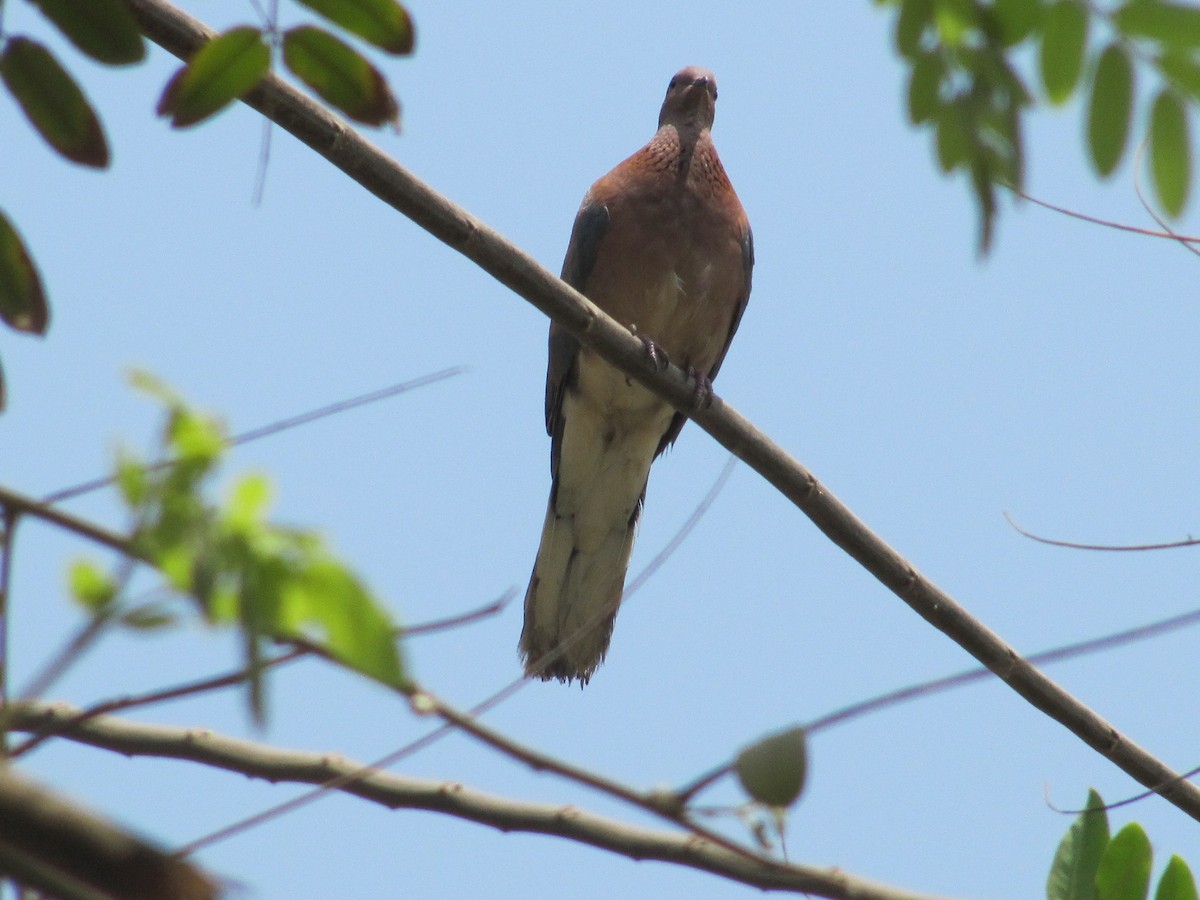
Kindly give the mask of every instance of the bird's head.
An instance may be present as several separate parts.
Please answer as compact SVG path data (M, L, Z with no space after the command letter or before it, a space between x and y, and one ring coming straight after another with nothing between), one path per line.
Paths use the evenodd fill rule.
M691 66L681 70L672 77L660 112L659 127L671 125L677 128L700 131L711 128L714 120L717 95L716 79L712 72L696 66Z

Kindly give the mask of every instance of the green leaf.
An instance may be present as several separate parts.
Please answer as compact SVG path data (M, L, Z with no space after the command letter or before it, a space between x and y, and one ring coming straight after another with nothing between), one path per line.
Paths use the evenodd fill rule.
M239 600L237 595L233 590L224 586L207 594L205 605L205 613L209 621L216 624L230 624L238 621L239 611Z
M1132 0L1114 12L1112 22L1127 36L1147 38L1170 47L1185 48L1200 47L1200 9L1191 4L1172 3L1161 0Z
M1006 47L1013 46L1028 37L1040 22L1043 9L1040 0L994 0L992 11L999 28L1001 43Z
M137 607L122 614L119 619L120 623L132 629L142 631L160 630L175 624L179 618L160 603L152 603Z
M214 419L181 407L173 412L168 428L168 445L178 460L183 461L191 460L207 465L215 462L223 452L226 442L224 432Z
M302 4L343 28L392 54L403 55L411 53L414 46L415 36L413 24L407 10L394 0L297 0Z
M81 559L72 562L68 571L68 582L70 591L74 599L93 615L101 613L110 607L116 596L116 584L108 573L88 560Z
M945 47L956 48L965 43L966 36L978 28L977 9L970 0L937 0L934 18L939 39Z
M157 114L171 117L173 127L180 128L190 126L210 117L255 87L269 69L270 53L260 31L252 27L244 26L229 30L215 37L196 53L194 57L170 79L158 103Z
M144 503L148 493L149 482L147 471L141 462L125 451L118 451L118 456L115 475L115 481L124 501L128 507L135 508Z
M1130 823L1113 837L1102 857L1095 878L1097 900L1145 900L1148 894L1151 874L1152 849L1145 831L1136 823Z
M1191 95L1193 100L1200 100L1200 64L1188 54L1168 53L1156 60L1160 72L1179 90Z
M371 125L379 125L398 120L398 105L383 76L372 64L350 47L329 33L311 26L302 26L288 30L283 37L283 57L288 68L325 100L353 119Z
M145 370L136 368L130 370L127 377L131 386L155 400L165 407L170 408L181 405L182 401L174 391L155 375Z
M236 530L244 530L257 526L261 526L272 492L270 481L264 475L248 475L239 480L232 493L226 512L226 521Z
M1074 0L1060 0L1046 11L1044 20L1040 61L1042 80L1048 97L1053 104L1061 104L1071 96L1080 79L1086 44L1088 21L1088 14L1082 5Z
M0 59L0 76L38 132L59 154L76 163L97 168L108 167L109 149L100 121L81 90L70 75L44 46L32 40L19 36L10 38Z
M940 95L940 87L945 74L945 69L940 52L930 52L918 56L913 63L910 77L908 95L908 109L910 122L916 125L935 117L941 104Z
M979 153L971 159L970 170L972 185L974 189L979 213L979 251L982 256L990 250L993 237L996 211L995 182L999 174L992 167L992 163L987 153Z
M938 112L937 119L936 145L939 164L943 172L949 172L962 165L968 158L970 140L961 106L957 103L943 106Z
M260 578L250 577L243 580L239 594L239 611L241 619L243 645L245 649L249 703L252 716L258 724L265 722L265 670L262 657L262 643L270 624L267 620L276 604L272 602L278 595L274 584L262 584Z
M1164 88L1155 99L1152 110L1150 133L1150 156L1151 168L1158 197L1165 211L1172 217L1178 216L1186 203L1190 186L1190 141L1185 109L1177 94Z
M1128 140L1133 104L1133 73L1130 61L1123 47L1114 42L1103 51L1096 68L1088 116L1088 139L1093 163L1101 177L1110 175L1123 157Z
M933 0L902 0L897 17L895 39L898 52L905 57L912 57L922 49L922 38L927 28L933 24L934 16L934 7Z
M397 645L395 625L357 578L342 565L327 559L316 559L307 565L284 587L280 609L280 623L286 632L302 637L311 626L316 626L323 634L326 647L332 655L351 668L389 685L398 686L406 683L402 662Z
M112 65L130 64L141 61L146 55L145 43L134 18L127 5L121 0L31 0L79 50L97 60Z
M989 63L984 77L990 81L993 96L1015 110L1031 105L1032 98L1021 76L1003 55L995 54L988 57Z
M39 273L20 236L6 216L0 211L0 318L15 330L43 335L48 327L49 311Z
M145 557L165 575L168 582L173 588L182 592L189 592L194 590L193 586L196 560L196 554L190 546L172 541L161 547L154 553L147 552Z
M1090 790L1085 809L1070 827L1057 849L1047 881L1047 900L1096 900L1095 881L1101 858L1109 842L1109 827L1102 799L1094 790Z
M735 762L735 771L743 787L753 800L773 808L787 808L799 798L804 786L807 768L806 733L802 727L794 727L766 737L740 751Z
M1200 900L1192 873L1185 861L1177 855L1173 855L1165 868L1158 885L1155 895L1155 900Z

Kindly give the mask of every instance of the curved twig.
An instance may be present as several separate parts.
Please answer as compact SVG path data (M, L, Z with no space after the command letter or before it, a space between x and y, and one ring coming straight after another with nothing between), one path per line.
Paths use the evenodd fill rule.
M1148 237L1171 239L1184 244L1200 243L1200 237L1179 235L1164 226L1164 230L1157 231L1101 218L1078 212L1034 197L1010 185L1006 185L1012 192L1021 198L1044 208L1079 220L1109 228ZM1158 218L1151 212L1152 217Z
M1193 239L1178 234L1169 225L1153 208L1145 196L1141 183L1141 161L1144 155L1149 139L1148 135L1140 144L1135 155L1133 170L1135 193L1144 209L1164 231L1167 237L1174 239L1178 244L1193 255L1200 256L1200 250L1191 244Z
M1135 552L1188 547L1200 544L1200 540L1189 537L1183 540L1151 544L1129 545L1108 545L1079 543L1047 538L1028 531L1017 524L1008 512L1003 512L1004 517L1010 526L1022 536L1043 544L1072 549L1111 552Z

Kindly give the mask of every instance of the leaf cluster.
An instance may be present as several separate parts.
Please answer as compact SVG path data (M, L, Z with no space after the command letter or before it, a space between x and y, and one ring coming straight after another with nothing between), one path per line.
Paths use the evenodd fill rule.
M1152 871L1152 848L1144 829L1136 823L1130 823L1111 837L1106 810L1098 793L1091 790L1085 808L1067 831L1056 852L1047 881L1047 900L1148 900ZM1176 855L1167 862L1153 896L1155 900L1197 900L1197 889L1191 870L1183 859Z
M354 120L371 126L398 125L401 108L382 72L359 51L324 28L304 24L281 31L273 21L265 28L238 26L214 37L168 80L156 109L176 127L188 127L210 118L253 89L273 68L272 46L278 48L286 69L325 101ZM45 142L63 158L88 168L105 169L111 161L110 145L100 117L74 77L43 42L22 34L0 32L0 80ZM128 66L144 60L147 44L128 5L122 0L28 0L83 55L108 66ZM49 307L41 276L15 225L0 209L0 320L15 330L43 336L49 326ZM349 35L391 55L411 55L416 37L410 15L397 0L295 0ZM4 377L0 368L0 412L5 406Z
M85 167L106 168L111 160L108 142L99 118L77 82L43 43L23 35L7 35L0 31L0 79L43 139L63 157ZM123 0L90 0L86 4L70 0L29 0L79 51L99 62L117 67L142 61L146 54L145 42L130 11ZM49 325L49 308L39 272L17 230L8 217L0 209L0 320L16 331L44 335ZM3 373L0 369L0 411L6 400Z
M354 47L323 28L305 24L281 31L272 23L267 29L245 26L232 28L214 37L170 79L160 99L157 113L170 117L174 127L185 127L204 121L250 91L272 68L272 45L280 48L285 68L322 99L355 121L372 126L399 125L399 105L382 72ZM411 55L415 40L413 24L407 10L394 0L295 0L352 35L391 55Z
M213 504L206 498L207 487L222 458L227 439L218 422L191 409L172 392L147 375L137 375L136 384L162 404L167 412L160 445L166 464L148 464L125 452L117 464L116 482L135 525L131 540L133 555L159 570L169 590L192 597L208 624L239 628L247 667L250 707L256 718L264 717L263 672L264 649L269 642L299 640L319 647L327 657L389 686L403 687L407 684L392 618L357 577L331 553L317 534L269 522L266 516L271 487L263 476L249 475L237 481L224 504ZM120 581L90 562L74 565L69 579L74 595L94 616L112 618L134 628L162 627L175 621L158 604L127 609L121 603Z
M1036 81L1049 104L1062 105L1082 90L1087 90L1085 142L1090 160L1101 178L1111 175L1126 155L1133 138L1137 100L1135 70L1150 72L1155 80L1145 126L1153 184L1161 206L1172 218L1182 213L1190 192L1191 144L1186 106L1200 99L1200 7L1170 0L1128 0L1106 8L1080 0L879 0L896 9L894 45L909 67L907 106L911 123L933 130L938 162L944 172L965 171L970 177L978 206L981 248L987 250L993 235L998 185L1021 190L1023 178L1022 114L1033 98L1014 62L1024 48L1036 52Z

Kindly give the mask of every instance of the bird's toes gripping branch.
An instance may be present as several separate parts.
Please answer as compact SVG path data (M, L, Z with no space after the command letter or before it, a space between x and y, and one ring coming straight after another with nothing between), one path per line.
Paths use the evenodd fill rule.
M656 373L662 373L668 369L670 362L664 348L657 344L648 336L638 331L636 324L630 326L631 331L641 342L645 350L647 360Z
M694 381L694 386L692 396L692 404L694 409L698 410L707 408L711 406L714 394L711 379L707 373L689 365L686 370L688 377Z

